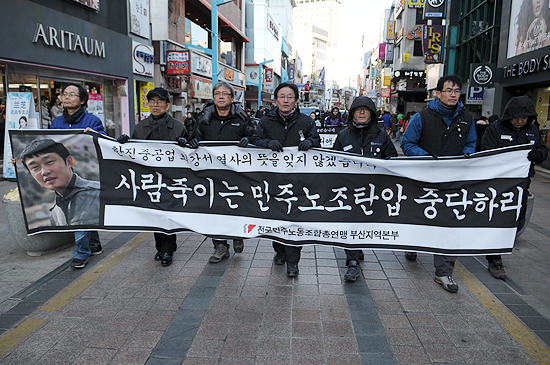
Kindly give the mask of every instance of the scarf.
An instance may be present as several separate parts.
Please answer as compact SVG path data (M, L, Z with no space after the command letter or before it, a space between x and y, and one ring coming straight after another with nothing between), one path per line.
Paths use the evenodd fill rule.
M357 129L361 129L366 128L370 126L371 121L370 118L367 122L363 123L360 123L354 119L352 121L353 126L357 128Z
M167 125L169 118L169 114L165 113L157 118L151 115L151 123L150 121L151 129L151 135L152 139L157 140L170 140L170 137Z
M287 113L283 113L280 109L278 109L278 113L283 119L283 120L287 121L295 112L296 111L296 107L295 106L292 110Z
M83 115L85 110L84 106L81 106L77 111L72 114L69 114L67 110L68 109L63 109L63 116L65 120L68 124L73 124Z

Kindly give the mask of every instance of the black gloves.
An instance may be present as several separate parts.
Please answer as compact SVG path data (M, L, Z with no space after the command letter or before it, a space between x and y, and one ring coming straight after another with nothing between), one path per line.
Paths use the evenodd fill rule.
M182 137L181 137L177 139L177 144L181 147L186 147L187 143L188 143L187 139L186 139Z
M276 140L271 140L267 143L267 147L274 151L279 152L283 152L283 148L280 142Z
M123 134L117 138L117 142L121 144L123 144L129 141L130 137L128 135L124 134Z
M246 137L242 137L244 138L241 138L238 144L238 147L243 147L243 148L247 146L249 143L250 142L248 138Z
M534 149L533 149L529 152L528 156L528 160L535 163L541 163L544 161L544 157L542 152L538 150Z
M194 149L197 149L199 146L199 140L197 138L193 138L193 140L192 138L190 142L189 140L189 146Z
M298 150L301 151L306 151L310 149L313 145L313 143L309 140L307 139L303 141L298 145Z

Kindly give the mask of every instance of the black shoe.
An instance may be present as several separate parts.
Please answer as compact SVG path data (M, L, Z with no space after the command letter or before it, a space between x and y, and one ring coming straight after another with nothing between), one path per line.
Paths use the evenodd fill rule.
M154 259L156 260L154 261L159 261L161 260L164 253L165 252L160 252L160 251L156 253Z
M299 273L298 264L296 263L287 263L287 276L290 277L296 277Z
M82 259L74 258L71 263L70 266L75 269L80 269L84 268L87 262L88 262L88 258L83 260Z
M489 260L488 269L488 270L492 276L496 278L501 280L505 280L506 276L503 264L501 259L497 259L499 260Z
M350 266L348 266L348 270L344 276L345 281L355 282L358 277L359 277L360 273L360 269L356 261L352 260L351 262L350 260Z
M161 265L167 267L165 266L170 266L172 262L173 253L166 252L162 255L161 260Z
M361 254L360 252L358 259L360 261L364 261L364 254L361 250Z
M277 253L274 258L274 263L277 265L281 265L285 264L286 261L284 255Z
M405 254L405 258L409 261L416 261L417 257L417 253L415 252L406 252Z
M91 255L95 256L103 253L101 244L97 244L97 245L90 246Z

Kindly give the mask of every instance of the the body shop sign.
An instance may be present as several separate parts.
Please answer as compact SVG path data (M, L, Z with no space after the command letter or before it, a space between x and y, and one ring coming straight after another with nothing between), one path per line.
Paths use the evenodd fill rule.
M189 53L188 49L183 51L166 51L167 75L189 75Z
M146 76L153 76L154 68L154 51L153 47L133 41L132 40L133 48L133 73Z

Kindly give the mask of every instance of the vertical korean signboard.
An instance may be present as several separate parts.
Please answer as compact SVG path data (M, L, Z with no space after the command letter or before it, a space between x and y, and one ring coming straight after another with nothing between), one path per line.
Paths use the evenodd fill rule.
M444 27L442 25L423 25L422 33L423 45L424 62L428 64L441 63L443 62Z
M189 75L189 53L188 49L183 51L167 51L166 57L167 67L166 71L168 75Z
M264 87L267 89L273 89L273 69L271 68L266 68L265 71L265 78Z

